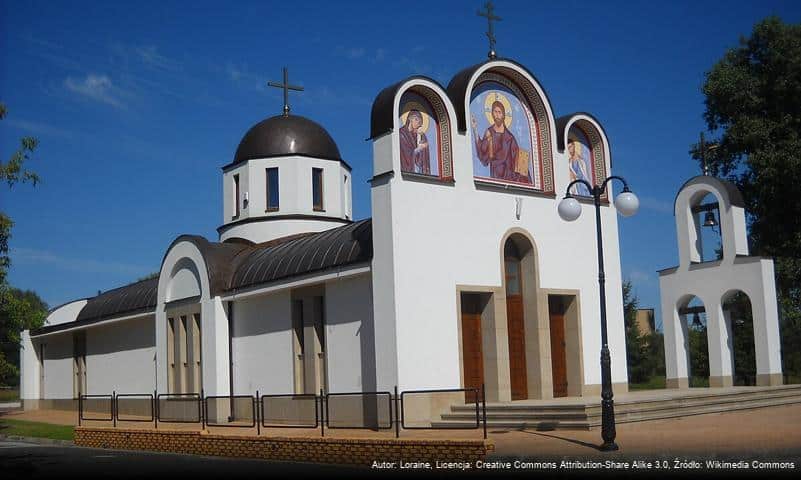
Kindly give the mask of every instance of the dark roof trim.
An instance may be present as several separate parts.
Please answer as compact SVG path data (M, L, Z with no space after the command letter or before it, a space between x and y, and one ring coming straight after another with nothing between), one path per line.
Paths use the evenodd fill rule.
M415 75L406 78L381 90L376 97L372 105L371 113L370 136L367 140L373 140L377 138L393 131L395 118L394 101L400 88L405 84L414 80L422 80L430 82L437 86L444 92L446 91L441 84L435 80L429 77L420 75Z
M217 228L217 232L220 234L235 226L251 223L264 221L283 220L313 220L329 222L337 222L345 224L350 224L353 220L342 219L342 218L319 215L297 214L287 214L285 215L275 215L260 217L251 217L235 221L221 226Z
M91 326L95 324L109 322L122 319L128 317L134 317L145 316L151 314L155 315L155 308L143 308L122 314L84 320L80 320L42 327L37 329L33 329L29 332L31 337L35 337L48 334L56 333L62 331Z
M745 203L741 193L735 184L726 180L707 175L698 175L687 180L678 190L674 199L674 217L675 215L675 207L680 193L686 188L693 185L709 182L718 185L714 185L719 191L727 193L730 204L735 207L745 208Z
M545 102L553 113L553 106L547 93L535 75L526 67L512 60L504 58L495 58L466 68L457 73L451 80L448 85L446 90L454 107L456 113L458 130L459 134L465 134L467 130L467 119L465 109L465 102L468 86L474 74L480 69L489 63L500 61L508 62L519 68L532 78L536 84L542 88Z
M232 170L234 168L245 164L252 160L256 160L276 158L301 157L306 158L323 160L339 162L343 166L350 172L352 171L352 167L344 160L340 158L320 157L300 153L298 154L289 154L261 156L256 156L252 158L247 158L224 165L221 169L224 172Z

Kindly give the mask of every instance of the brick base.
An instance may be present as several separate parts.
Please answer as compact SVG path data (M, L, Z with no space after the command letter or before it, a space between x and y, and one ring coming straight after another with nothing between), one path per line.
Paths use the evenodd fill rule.
M369 466L374 462L420 461L437 462L449 461L474 462L485 458L488 452L494 451L494 445L490 442L479 440L410 440L400 439L388 440L366 439L264 437L223 435L215 435L196 431L119 429L95 427L75 427L74 445L95 448L127 450L141 450L215 456L236 457L274 460Z

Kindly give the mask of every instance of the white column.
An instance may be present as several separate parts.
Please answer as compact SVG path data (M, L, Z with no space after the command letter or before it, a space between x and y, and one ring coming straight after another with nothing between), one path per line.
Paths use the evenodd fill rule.
M748 295L751 301L753 320L757 377L756 381L758 386L779 385L783 384L782 371L780 331L776 298L774 267L772 260L761 260L762 282L762 290L761 295Z
M227 302L223 302L219 296L208 300L201 301L201 327L202 349L201 353L202 363L203 391L206 396L213 396L228 395L230 387L229 380L229 346ZM236 319L236 305L232 316Z
M35 346L30 336L30 332L27 330L21 332L20 338L21 342L20 351L20 398L23 403L23 408L26 401L35 400L30 402L33 407L40 396L39 388L40 382L40 363Z
M710 387L727 387L733 384L732 370L733 372L732 357L730 345L730 332L726 327L725 320L719 300L703 299L706 311L708 348L709 368L710 375L709 380Z
M687 325L682 316L678 314L675 298L668 298L663 292L662 307L666 376L667 388L688 388L689 370Z

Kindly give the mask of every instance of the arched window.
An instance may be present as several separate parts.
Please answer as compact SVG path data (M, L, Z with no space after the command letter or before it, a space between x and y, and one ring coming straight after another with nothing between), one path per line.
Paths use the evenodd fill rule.
M416 85L404 92L399 102L398 125L401 173L411 176L419 175L438 179L448 180L453 178L451 152L450 123L443 101L436 93L425 87Z
M470 95L470 110L468 114L468 128L472 135L472 145L473 175L478 183L497 183L517 186L547 192L553 192L552 155L550 145L550 126L544 104L527 80L521 77L514 79L495 71L487 71L479 77Z

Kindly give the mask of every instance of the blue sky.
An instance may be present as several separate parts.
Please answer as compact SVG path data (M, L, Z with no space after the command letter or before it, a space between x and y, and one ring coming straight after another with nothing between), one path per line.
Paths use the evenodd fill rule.
M483 1L436 1L404 5L393 2L135 2L1 2L0 9L0 98L8 108L8 117L0 123L0 154L7 159L22 135L35 135L41 142L30 165L44 179L38 187L0 188L0 207L14 219L10 280L15 286L36 290L51 306L118 286L157 270L167 245L180 233L197 233L213 239L222 220L220 167L230 162L243 133L259 120L281 112L281 91L266 87L267 80L280 80L281 66L289 66L291 82L305 86L305 92L291 96L293 112L315 119L327 128L354 169L354 217L370 217L371 146L367 141L371 101L382 88L412 74L428 75L445 85L458 70L486 59L485 19L475 16ZM775 13L788 22L801 22L801 7L797 1L721 2L519 2L496 0L496 11L503 19L496 28L498 54L525 64L545 87L557 116L579 110L591 112L602 122L610 138L615 173L627 178L643 203L639 215L620 221L623 274L633 281L643 306L659 306L657 270L677 264L672 202L679 185L699 171L686 152L703 128L703 74L761 18ZM588 275L595 275L595 265L588 265Z

